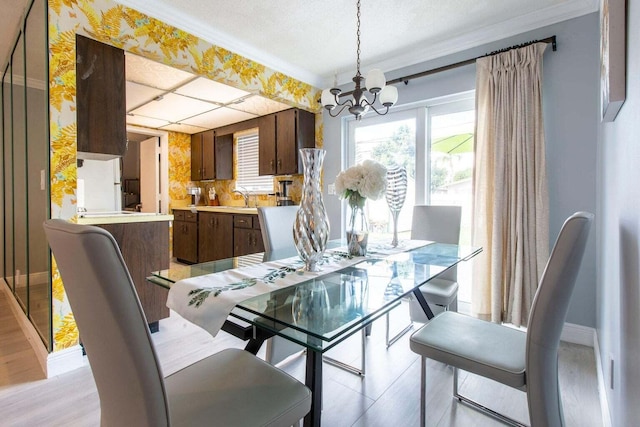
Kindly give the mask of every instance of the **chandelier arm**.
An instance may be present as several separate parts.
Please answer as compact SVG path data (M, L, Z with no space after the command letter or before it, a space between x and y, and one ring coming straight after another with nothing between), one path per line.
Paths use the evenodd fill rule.
M354 102L352 98L348 98L346 99L342 102L340 102L338 97L336 94L335 98L336 106L339 106L344 107L340 110L342 111L342 109L347 106L353 106L354 104Z
M334 110L326 110L328 111L330 116L335 118L336 117L340 115L344 109L348 107L349 106L346 102L343 104L338 104L342 106L341 107L334 115L332 112Z
M380 112L379 110L375 108L375 106L370 103L368 103L369 106L373 111L379 115L386 115L389 111L390 107L388 106L384 107L386 108L384 112Z
M362 96L360 101L358 103L363 106L367 106L373 107L373 104L376 102L377 98L377 93L375 94L373 94L373 99L374 100L370 101L364 96Z

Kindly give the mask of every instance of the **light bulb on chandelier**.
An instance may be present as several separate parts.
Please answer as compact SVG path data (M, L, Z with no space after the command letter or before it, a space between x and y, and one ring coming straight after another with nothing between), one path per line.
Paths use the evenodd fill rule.
M358 120L371 109L380 115L384 115L388 113L390 107L396 103L398 98L397 88L394 86L387 86L384 74L381 70L377 69L370 70L366 77L362 77L360 70L360 0L357 0L357 65L356 74L352 79L355 84L355 88L352 93L352 97L340 102L341 89L334 87L330 89L323 89L321 97L321 103L324 108L327 109L331 117L337 117L344 109L348 107L350 113L356 116ZM376 109L374 105L378 97L380 103L385 109L384 111ZM373 95L373 100L369 101L365 95L366 90ZM335 107L340 107L338 111L334 113ZM361 86L364 80L364 88Z

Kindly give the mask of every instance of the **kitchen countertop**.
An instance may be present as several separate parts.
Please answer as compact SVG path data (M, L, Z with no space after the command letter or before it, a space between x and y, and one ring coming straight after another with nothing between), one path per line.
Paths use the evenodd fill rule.
M173 210L182 210L203 212L227 213L232 214L242 214L257 215L257 208L253 207L231 206L196 206L192 207L187 206L183 207L174 207Z
M77 222L79 224L89 225L106 224L129 223L145 222L168 221L172 221L175 216L166 214L147 213L123 211L121 212L100 212L82 213L78 215Z

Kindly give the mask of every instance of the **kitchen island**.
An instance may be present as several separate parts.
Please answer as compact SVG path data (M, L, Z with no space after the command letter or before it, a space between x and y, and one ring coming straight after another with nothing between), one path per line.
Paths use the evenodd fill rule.
M169 248L169 222L174 219L173 215L132 212L103 212L81 213L77 221L80 224L95 225L109 231L114 237L118 244L135 286L151 332L158 331L158 321L169 316L169 310L166 306L167 291L147 283L146 278L150 272L168 268L170 263Z

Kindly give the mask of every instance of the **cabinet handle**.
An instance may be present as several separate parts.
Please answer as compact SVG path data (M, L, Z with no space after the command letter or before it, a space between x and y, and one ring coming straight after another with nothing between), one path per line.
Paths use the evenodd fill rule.
M281 169L282 167L282 160L280 159L278 159L277 165L278 169Z
M271 171L274 171L275 167L274 168L275 164L274 159L271 159L270 162L270 167Z

